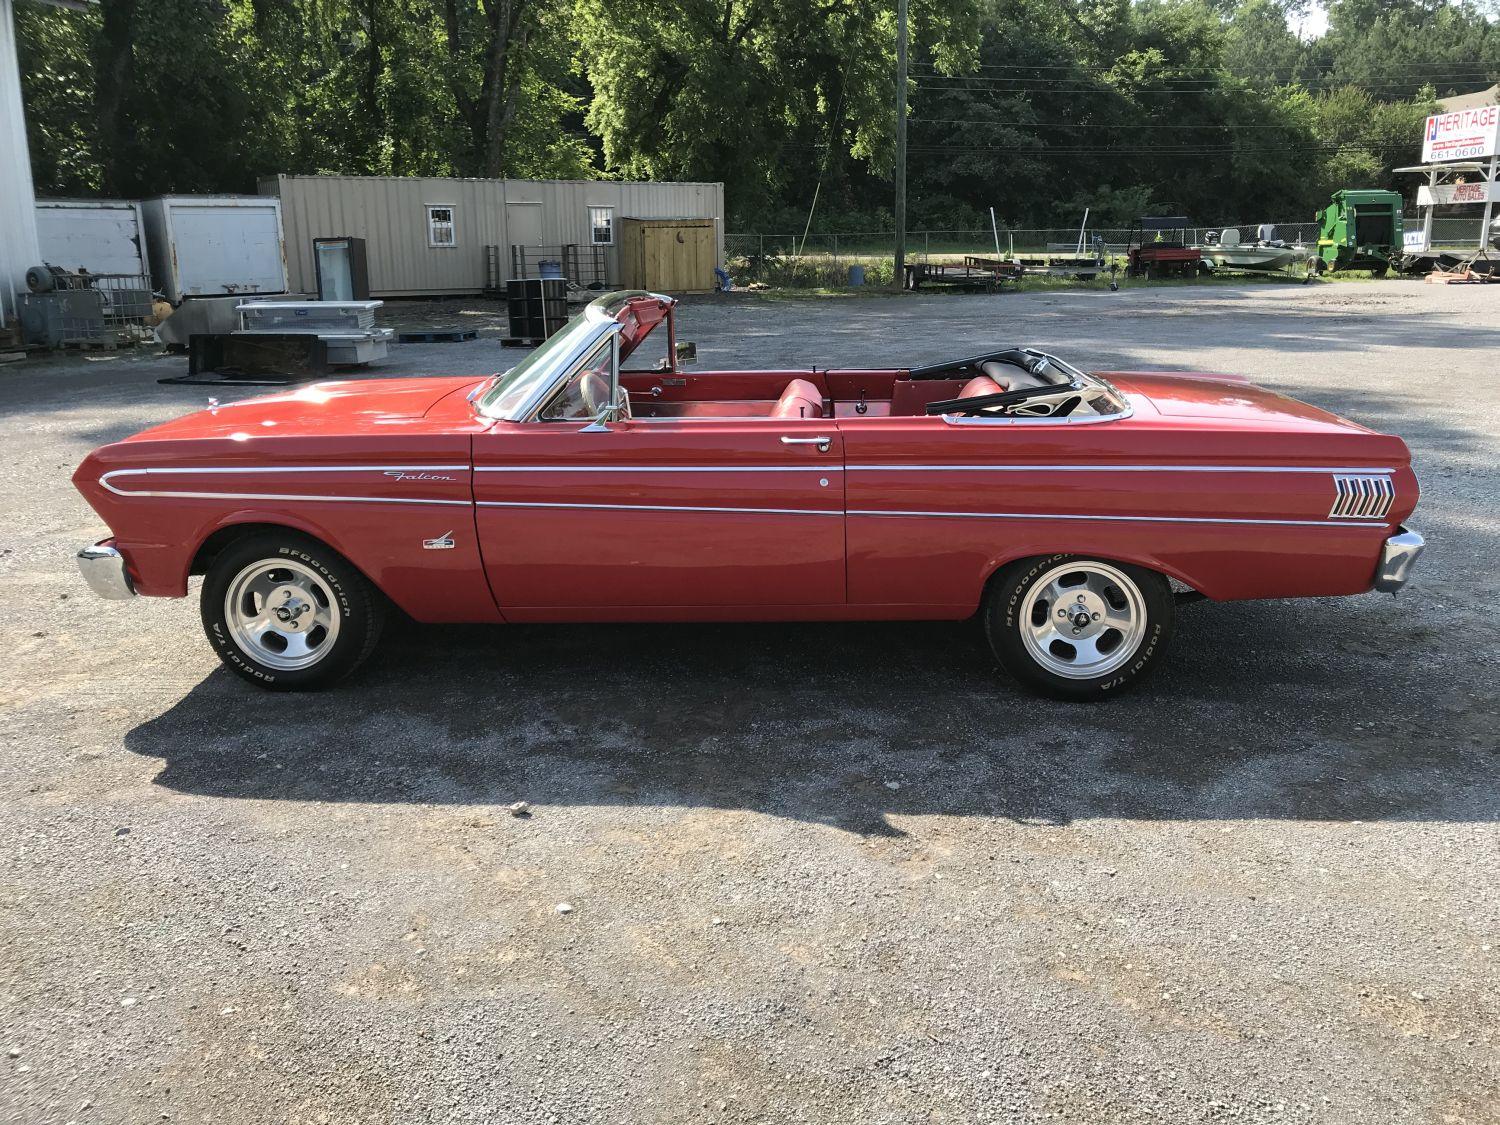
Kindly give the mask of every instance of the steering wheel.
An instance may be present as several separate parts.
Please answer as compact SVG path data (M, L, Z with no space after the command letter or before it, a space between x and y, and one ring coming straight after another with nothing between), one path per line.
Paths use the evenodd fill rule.
M596 372L589 371L580 377L579 388L580 397L586 414L592 418L611 405L609 382Z

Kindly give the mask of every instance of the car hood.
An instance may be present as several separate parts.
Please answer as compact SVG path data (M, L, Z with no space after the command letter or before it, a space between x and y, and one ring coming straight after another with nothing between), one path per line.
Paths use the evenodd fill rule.
M1143 399L1153 413L1168 419L1271 429L1326 429L1370 431L1348 419L1233 376L1204 373L1114 372L1101 374L1129 396L1139 411Z
M280 393L217 404L133 435L126 442L210 439L244 440L245 436L266 437L373 435L465 426L481 429L485 423L476 418L467 400L468 393L486 380L472 376L381 379L319 382Z

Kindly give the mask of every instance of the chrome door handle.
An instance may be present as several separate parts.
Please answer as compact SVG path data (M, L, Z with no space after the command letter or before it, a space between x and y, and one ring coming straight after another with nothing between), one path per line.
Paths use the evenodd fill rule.
M816 445L820 452L828 452L831 447L831 436L798 437L783 435L780 439L781 443L788 445L796 445L807 444Z

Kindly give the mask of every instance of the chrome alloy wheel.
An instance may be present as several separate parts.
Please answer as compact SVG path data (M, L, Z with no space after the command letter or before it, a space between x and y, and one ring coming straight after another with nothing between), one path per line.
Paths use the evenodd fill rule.
M230 582L225 598L225 620L233 640L245 654L265 666L286 672L315 665L332 649L339 632L341 614L325 580L303 564L287 560L264 560L245 567Z
M1146 602L1139 588L1123 571L1095 560L1064 563L1042 574L1027 592L1019 617L1022 640L1030 656L1045 670L1069 679L1090 679L1107 675L1125 665L1135 654L1147 630Z

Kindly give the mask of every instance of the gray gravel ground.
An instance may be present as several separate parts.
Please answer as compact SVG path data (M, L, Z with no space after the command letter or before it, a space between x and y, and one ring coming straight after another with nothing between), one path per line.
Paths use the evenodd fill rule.
M0 368L0 636L7 672L0 684L0 1121L17 1123L949 1122L1500 1122L1496 811L1497 393L1500 290L1391 282L800 302L752 298L689 302L682 318L705 366L913 364L1014 340L1051 348L1084 365L1232 370L1407 438L1426 494L1414 522L1430 539L1416 585L1400 597L1192 606L1153 682L1100 707L1039 703L995 674L973 625L411 628L390 640L359 679L323 695L267 696L216 668L190 601L98 602L76 578L70 554L101 528L67 479L89 448L202 404L207 389L158 387L183 361L133 355ZM476 343L402 347L384 372L487 372L519 355L498 350L495 313L447 305L423 315L486 327Z

